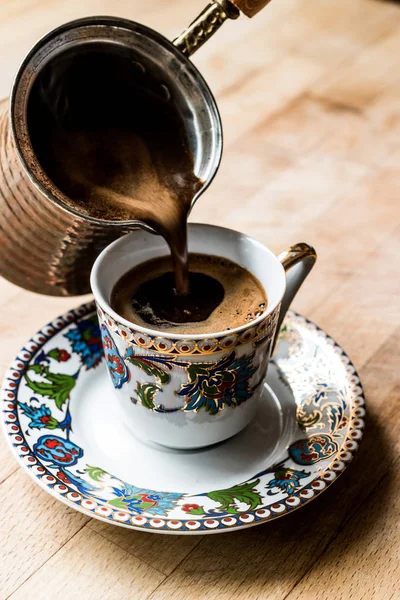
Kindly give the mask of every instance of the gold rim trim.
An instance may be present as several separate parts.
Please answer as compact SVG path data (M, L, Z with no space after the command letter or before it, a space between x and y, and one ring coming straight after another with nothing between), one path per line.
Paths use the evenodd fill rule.
M258 345L272 336L277 326L280 310L280 304L257 325L250 326L243 331L223 336L197 340L191 339L176 339L159 336L152 336L119 324L108 314L97 305L98 318L105 323L109 329L127 343L143 350L149 350L164 354L192 356L197 355L210 355L231 350L236 347L252 342Z
M310 259L314 263L317 258L317 254L315 249L311 246L305 243L299 243L289 248L287 251L280 253L278 257L285 271L287 271L292 267L301 261L306 259Z

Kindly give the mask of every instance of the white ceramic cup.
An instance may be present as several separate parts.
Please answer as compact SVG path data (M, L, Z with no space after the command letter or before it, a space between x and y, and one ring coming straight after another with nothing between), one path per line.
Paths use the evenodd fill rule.
M251 421L256 413L268 364L281 323L291 302L316 260L315 250L306 244L298 244L278 257L255 239L233 230L202 224L189 224L188 229L189 252L210 254L230 259L254 274L264 287L269 302L262 315L253 321L235 329L198 335L166 333L134 324L121 317L110 307L111 290L123 274L141 263L170 253L164 239L143 230L136 230L112 243L99 255L92 269L91 285L97 306L106 360L116 397L120 403L126 424L137 437L173 448L197 448L217 443L238 433Z

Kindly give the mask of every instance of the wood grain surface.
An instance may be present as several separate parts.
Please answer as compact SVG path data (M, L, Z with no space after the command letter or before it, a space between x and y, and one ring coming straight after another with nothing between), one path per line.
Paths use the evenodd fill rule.
M0 599L15 599L198 600L262 599L275 600L400 600L400 474L400 372L399 368L400 324L400 3L376 0L274 0L253 19L244 18L228 23L193 58L214 91L222 115L226 147L218 176L192 212L192 220L223 225L250 233L278 253L294 242L307 241L318 249L319 263L295 303L295 307L327 330L350 354L362 378L369 408L364 441L354 462L336 484L312 503L289 516L256 528L220 536L166 537L124 530L93 520L64 506L39 489L19 468L0 437ZM140 21L174 38L206 4L199 0L80 0L15 0L0 2L0 96L6 96L19 63L34 42L47 31L65 21L90 14L114 14ZM0 281L0 372L4 371L27 338L51 318L86 299L58 299L34 295Z

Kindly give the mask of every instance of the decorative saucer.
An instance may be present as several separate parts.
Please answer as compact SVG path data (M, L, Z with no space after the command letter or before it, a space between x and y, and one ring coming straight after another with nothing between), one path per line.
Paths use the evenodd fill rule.
M359 445L364 425L364 398L359 378L349 358L333 340L313 323L290 311L280 332L278 351L270 365L257 418L240 434L221 444L198 450L176 451L135 439L124 426L103 359L101 341L94 304L83 305L48 324L25 345L7 373L1 395L3 427L13 453L22 467L42 488L69 506L95 518L129 528L162 533L202 534L236 530L255 525L283 516L304 505L324 491L348 465Z

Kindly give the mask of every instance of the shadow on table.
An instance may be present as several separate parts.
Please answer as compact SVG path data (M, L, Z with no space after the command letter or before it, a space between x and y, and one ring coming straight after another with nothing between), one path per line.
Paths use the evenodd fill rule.
M94 521L90 527L139 558L168 575L176 569L169 580L182 583L186 577L194 579L204 592L215 584L222 585L224 579L231 582L240 581L241 586L246 583L279 581L282 586L286 578L293 581L313 564L342 529L357 530L346 538L346 548L341 547L341 556L350 551L355 540L359 546L365 536L379 530L385 511L381 510L387 503L387 497L393 487L393 451L382 429L376 414L369 411L364 439L354 460L341 477L325 492L309 504L287 516L261 526L236 532L202 537L198 536L166 536L129 531ZM358 515L363 504L368 502L368 495L375 488L373 511L365 507L362 515ZM338 558L331 547L329 557L330 561L336 562Z

